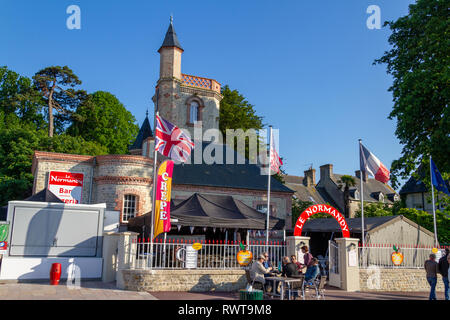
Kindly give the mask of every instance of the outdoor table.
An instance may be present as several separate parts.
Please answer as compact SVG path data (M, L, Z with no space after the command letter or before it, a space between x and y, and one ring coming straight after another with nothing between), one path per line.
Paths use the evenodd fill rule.
M277 276L273 277L266 277L265 279L266 281L270 281L272 280L274 284L273 288L273 292L271 294L272 296L280 296L280 300L284 300L284 291L285 283L289 288L291 284L292 283L304 281L303 280L304 275L298 275L296 278L290 277ZM280 294L279 295L276 293L277 283L278 282L282 283L281 284Z

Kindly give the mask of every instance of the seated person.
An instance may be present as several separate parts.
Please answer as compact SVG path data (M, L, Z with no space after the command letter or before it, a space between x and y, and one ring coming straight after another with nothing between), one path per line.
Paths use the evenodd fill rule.
M291 255L291 262L295 264L297 267L297 269L298 273L302 273L302 269L304 268L304 264L303 266L299 261L298 262L295 255Z
M297 265L291 262L290 258L288 256L284 256L282 261L283 263L282 272L282 276L289 277L293 276L294 275L298 275Z
M319 260L316 258L312 258L310 265L309 265L305 274L305 282L309 282L309 284L320 274L320 270L318 264L319 264Z
M275 271L271 262L269 259L269 255L268 252L264 252L263 254L265 258L265 262L264 260L263 265L266 269L271 268L272 268L272 271ZM264 274L264 277L268 277L272 275L270 271L269 273Z
M266 284L266 282L264 276L265 274L270 272L272 269L271 267L267 268L265 268L263 264L265 260L265 259L264 255L259 255L256 261L253 262L250 271L250 277L253 282L258 282L264 285Z

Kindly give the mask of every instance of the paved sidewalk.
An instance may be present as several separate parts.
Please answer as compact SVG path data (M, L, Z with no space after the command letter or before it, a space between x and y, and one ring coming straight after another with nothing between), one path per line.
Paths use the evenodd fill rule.
M339 289L327 286L325 290L325 300L428 300L429 292L346 292ZM152 295L161 300L239 300L239 293L205 293L183 292L151 292ZM444 300L444 292L437 292L437 300ZM311 298L307 294L307 300L316 300Z
M119 290L115 287L115 283L104 283L100 281L86 281L81 283L81 287L77 289L71 289L65 285L65 280L56 286L49 285L48 282L30 283L20 283L0 282L0 301L3 300L239 300L239 292L228 293L222 292L210 293L182 292L140 292ZM325 300L428 300L428 292L347 292L331 287L326 287L325 294ZM444 300L444 296L443 292L438 292L437 295L438 300Z
M139 292L119 290L115 287L115 283L104 283L100 281L90 281L82 282L80 288L70 288L66 286L65 281L60 282L60 284L56 286L49 285L48 282L32 283L9 283L0 281L0 300L157 300L154 296L146 292Z

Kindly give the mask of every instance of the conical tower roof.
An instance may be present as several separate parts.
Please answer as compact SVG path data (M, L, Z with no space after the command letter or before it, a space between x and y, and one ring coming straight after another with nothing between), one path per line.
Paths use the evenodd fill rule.
M162 44L162 45L158 51L165 47L175 47L180 49L183 50L177 36L173 26L173 19L171 16L170 24L165 36L164 40Z
M147 111L146 117L139 131L135 141L129 148L129 150L137 149L141 149L143 141L149 137L153 137L153 133L150 124L148 117L148 113Z

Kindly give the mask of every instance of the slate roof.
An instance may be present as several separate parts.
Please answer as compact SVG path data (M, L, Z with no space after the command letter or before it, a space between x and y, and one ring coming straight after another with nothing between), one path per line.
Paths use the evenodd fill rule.
M399 193L401 194L416 193L424 193L428 192L428 189L427 189L425 184L420 180L418 180L411 176L410 178L401 189Z
M150 124L148 117L147 115L142 125L134 142L130 147L129 145L129 150L137 149L141 149L142 148L142 144L145 139L149 137L153 137L153 133Z
M421 179L425 177L426 173L422 166L420 166L417 170L419 176L420 177L416 178L413 176L411 176L408 181L404 184L399 193L399 194L418 193L425 193L429 192L429 190L426 186L421 180ZM448 179L446 182L448 188L450 189L450 182Z
M177 36L173 26L172 20L167 31L163 42L160 49L164 47L176 47L182 50L183 50Z
M393 197L396 193L394 189L393 189L388 185L376 180L372 178L368 178L364 183L364 201L375 202L373 201L378 201L378 196L381 191L385 197L385 203L393 203ZM360 187L361 179L355 176L351 176L355 179L355 186L350 188L350 198L356 201L355 196L356 191L360 192ZM339 174L334 174L333 172L332 179L339 187L339 182L338 182L343 175ZM342 186L340 191L344 191L344 186Z
M176 164L174 168L173 179L173 184L177 185L188 185L205 186L225 188L238 188L254 190L267 190L267 184L268 180L266 175L262 175L259 165L254 164L250 164L248 160L244 158L227 145L202 142L202 154L204 155L206 146L214 146L222 151L224 162L226 162L227 155L234 160L232 164L209 164L205 163L205 158L203 155L200 164L191 164L192 157L195 157L195 150L191 153L191 158L185 163ZM295 192L271 176L271 191L276 192L281 192L291 193ZM238 160L244 163L238 165ZM201 144L197 141L196 146ZM215 151L211 154L215 156Z
M304 177L298 176L288 175L283 176L286 186L291 189L295 191L295 196L301 201L310 201L314 203L320 203L318 204L326 203L321 195L315 187L313 186L308 187L303 184Z

